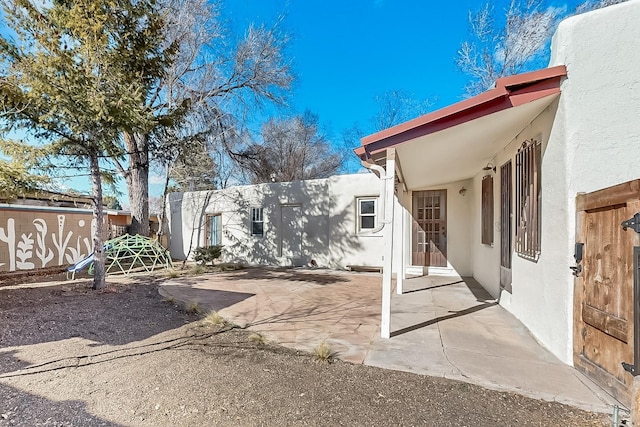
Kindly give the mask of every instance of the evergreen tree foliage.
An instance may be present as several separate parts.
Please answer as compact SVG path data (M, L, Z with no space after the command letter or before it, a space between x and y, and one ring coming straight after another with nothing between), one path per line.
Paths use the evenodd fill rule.
M104 287L103 210L101 168L105 158L120 158L126 154L120 139L122 131L145 131L154 127L156 118L144 105L149 88L172 62L174 47L164 45L163 17L155 0L55 0L48 2L28 0L2 0L1 4L9 31L0 36L0 113L4 134L19 131L31 139L47 145L52 152L64 157L76 168L89 168L91 175L94 215L97 224L93 238L95 257L94 289Z

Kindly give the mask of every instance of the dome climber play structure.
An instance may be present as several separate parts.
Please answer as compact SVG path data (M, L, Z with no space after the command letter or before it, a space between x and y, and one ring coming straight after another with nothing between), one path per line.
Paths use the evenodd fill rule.
M161 246L157 240L142 236L125 234L125 235L109 240L104 244L105 252L105 270L106 274L122 274L127 275L133 272L143 271L150 272L161 268L168 269L173 266L169 251ZM93 251L89 256L67 268L67 277L75 278L75 273L89 266L89 274L93 274L93 265L94 255Z

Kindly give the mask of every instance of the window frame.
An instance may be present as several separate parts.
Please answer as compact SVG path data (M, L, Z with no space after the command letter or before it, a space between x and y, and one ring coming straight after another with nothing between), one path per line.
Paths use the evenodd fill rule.
M264 207L250 207L250 235L254 237L264 237ZM259 232L257 232L255 227L257 224L261 224Z
M532 138L524 142L516 155L515 194L516 210L516 221L515 252L522 258L535 262L539 259L541 251L541 227L542 223L541 212L541 169L542 145L540 141Z
M206 246L222 245L222 228L221 213L215 213L213 214L207 214L206 219L206 234L205 238L206 242ZM218 243L211 242L212 226L212 222L211 222L214 218L218 218L218 228L217 232L218 236Z
M493 177L490 173L482 178L481 205L481 243L485 245L493 246L494 242L494 182Z
M377 219L378 213L378 201L379 197L375 196L364 196L360 197L356 197L356 233L366 233L376 229L378 221ZM373 213L362 213L362 202L373 202ZM362 222L362 218L369 218L369 217L373 218L373 226L364 228Z

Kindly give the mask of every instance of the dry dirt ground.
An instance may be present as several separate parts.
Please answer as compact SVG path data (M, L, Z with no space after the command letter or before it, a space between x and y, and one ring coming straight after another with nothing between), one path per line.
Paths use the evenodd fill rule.
M0 426L96 426L321 425L554 426L610 426L609 416L585 412L563 405L490 390L460 382L380 369L337 361L330 363L315 361L311 355L294 351L272 344L262 344L249 339L250 332L236 329L231 325L215 326L161 298L153 278L140 278L110 283L105 291L92 291L87 280L20 287L11 284L11 280L0 280ZM34 281L19 277L12 282Z

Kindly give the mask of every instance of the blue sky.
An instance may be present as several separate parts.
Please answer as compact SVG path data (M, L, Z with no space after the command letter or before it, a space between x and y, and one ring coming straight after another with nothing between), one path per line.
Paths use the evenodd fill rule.
M416 0L223 0L221 18L227 22L235 36L242 34L251 22L271 24L284 14L284 30L293 37L288 52L297 80L290 96L290 110L280 114L292 115L309 110L317 115L327 134L336 144L340 144L342 131L357 123L366 131L377 109L375 98L391 90L402 90L419 100L430 99L434 110L462 100L468 77L456 69L454 58L461 43L468 38L468 13L481 7L484 2L471 0L440 2ZM163 192L158 177L151 175L150 195L157 196ZM81 191L89 191L87 180L72 180L67 184ZM554 6L573 10L579 1L551 2ZM496 11L507 8L508 0L493 1ZM120 198L124 203L127 199L125 195Z
M469 1L441 2L390 0L321 1L285 0L226 0L223 16L230 20L235 31L241 31L252 21L272 23L280 14L285 14L285 28L293 37L290 50L293 68L298 77L292 98L292 108L297 111L312 110L335 134L357 122L365 127L376 110L375 97L391 90L401 89L419 99L430 98L437 108L460 100L467 78L455 68L454 57L460 43L466 38L468 10L478 3Z
M470 0L441 2L418 0L225 0L222 15L236 32L241 32L252 22L273 23L279 15L285 14L284 28L294 37L289 51L298 80L292 95L292 110L299 112L309 109L335 134L357 122L365 127L376 111L375 97L391 90L401 89L419 99L430 99L435 110L462 99L468 78L456 68L454 58L462 42L468 39L468 12L481 8L485 1ZM580 1L550 2L555 7L573 10ZM509 0L491 2L498 13L509 5Z
M342 132L355 124L366 130L377 110L375 98L391 90L402 90L418 100L429 99L435 110L462 99L468 78L456 69L454 58L461 43L467 38L468 12L483 5L478 1L436 2L412 0L224 0L221 15L236 36L241 35L251 23L270 25L284 15L283 30L292 37L288 52L297 79L290 96L290 110L282 113L291 115L309 110L317 114L325 132L336 145L342 144ZM162 192L158 177L152 178L151 195L157 195ZM500 2L496 2L496 8L502 7Z

